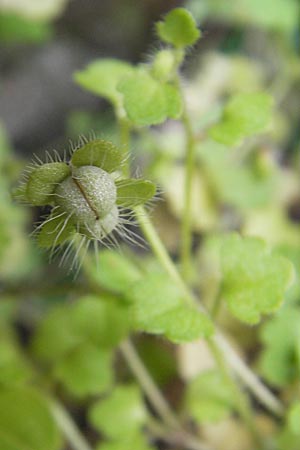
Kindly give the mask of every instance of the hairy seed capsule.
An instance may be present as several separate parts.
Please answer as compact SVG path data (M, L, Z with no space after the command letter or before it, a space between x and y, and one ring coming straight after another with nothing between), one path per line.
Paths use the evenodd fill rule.
M85 234L88 229L90 234L94 234L94 237L103 236L111 231L117 225L116 212L117 211L116 204L117 195L116 188L113 178L106 172L100 168L93 166L83 166L81 167L72 169L72 175L59 184L55 191L56 197L56 202L70 217Z

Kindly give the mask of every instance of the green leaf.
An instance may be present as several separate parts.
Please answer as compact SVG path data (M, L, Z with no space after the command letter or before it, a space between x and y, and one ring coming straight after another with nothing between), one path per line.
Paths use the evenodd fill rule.
M115 59L108 59L97 60L90 64L82 71L75 72L74 77L75 81L81 86L87 90L103 97L114 103L118 102L120 98L120 93L116 90L119 83L124 77L130 75L134 68L127 62Z
M105 289L117 293L125 293L132 284L139 280L141 276L140 271L133 263L129 257L116 251L108 250L102 250L99 254L97 266L92 266L91 268L90 275L95 282Z
M221 296L226 302L231 313L236 317L242 321L251 324L259 322L261 315L273 312L278 309L284 299L284 295L293 278L293 266L288 260L281 256L273 255L262 240L255 238L242 238L236 234L224 238L221 248L222 284Z
M77 397L81 397L89 395L97 395L107 390L111 387L113 381L112 362L112 353L98 348L92 344L84 343L73 349L72 351L65 355L63 359L59 361L55 368L55 375L58 380L62 382L71 393Z
M30 43L41 42L51 38L52 30L50 25L44 22L29 19L16 14L4 13L1 10L0 19L0 40L3 42L23 43L21 44Z
M35 169L30 173L26 188L26 197L29 202L34 205L39 206L50 204L53 202L53 194L58 183L62 182L66 178L71 174L70 168L66 163L60 162L54 162L52 163L46 163Z
M185 403L189 412L195 419L201 423L210 422L217 422L223 419L230 414L233 408L233 399L232 392L226 381L222 376L219 371L212 369L202 373L190 383L188 384L186 394Z
M186 305L181 298L178 292L178 288L163 275L155 273L152 273L142 279L129 289L127 296L131 304L131 312L133 324L137 329L155 334L163 334L170 340L177 343L181 343L191 341L200 337L212 335L213 327L210 321L206 316L195 309Z
M92 295L83 297L74 304L70 312L70 319L74 328L79 336L93 343L100 348L114 348L121 340L127 336L130 330L130 322L129 318L128 307L117 298L101 298Z
M61 450L61 439L55 422L51 415L46 402L38 392L30 388L6 388L0 390L0 446L1 450Z
M300 311L295 308L284 308L278 312L276 316L268 321L263 327L261 333L261 340L264 346L259 362L260 373L272 384L278 386L284 386L299 378L300 372L300 360L297 354L297 348L300 343Z
M273 101L272 97L265 93L242 93L235 96L229 101L224 110L222 121L211 128L209 134L215 140L229 146L234 146L240 144L244 138L263 132L270 122L272 111Z
M289 430L294 434L299 436L300 434L300 402L298 401L298 402L293 404L291 408L289 409L287 418L287 422Z
M178 90L175 86L167 84L163 84L151 77L151 75L144 70L137 70L134 74L126 78L119 84L118 88L123 95L124 106L129 118L135 125L146 126L162 123L168 118L178 118L182 111L182 101L181 96Z
M200 338L201 337L210 337L213 333L213 325L209 318L204 314L200 312L195 308L182 305L161 315L154 320L154 330L160 329L163 334L171 341L175 343L181 343L190 342ZM151 332L153 328L150 323L146 330Z
M6 339L1 336L0 347L0 385L6 386L25 383L27 381L31 378L33 374L30 366L28 362L23 355L19 349L16 343L11 339L6 338Z
M166 15L164 21L159 22L156 24L158 36L165 42L173 45L176 47L184 47L192 45L198 40L200 36L200 32L197 28L196 22L193 17L189 11L183 8L174 9Z
M123 160L123 156L121 151L111 142L105 140L97 139L90 142L76 150L73 155L71 161L73 165L78 167L83 166L95 166L100 168L109 173L113 172L120 168Z
M66 223L67 216L67 212L63 216L61 210L56 210L51 215L43 224L40 229L38 233L38 245L42 248L48 248L56 246L63 244L67 240L71 239L75 232L75 226L69 219Z
M155 327L156 320L159 316L183 304L178 292L178 288L163 274L151 273L134 284L128 291L127 297L131 304L131 312L134 324L138 327L146 330L150 328L152 332L161 332L161 327L158 323Z
M154 196L156 191L156 185L150 181L141 179L142 180L134 179L124 179L116 182L117 190L117 204L125 208L133 208L140 205L144 204Z
M40 321L32 341L32 350L35 356L45 363L53 363L62 358L67 353L80 343L82 342L82 337L78 335L78 334L74 328L70 318L70 308L61 306L52 310L44 319Z
M98 402L94 405L90 411L89 417L92 424L100 431L104 433L108 438L119 439L135 433L143 426L147 418L147 414L139 391L137 387L133 385L122 386L117 386L109 397Z
M156 450L151 446L147 442L145 436L141 433L134 432L136 433L131 433L127 435L123 435L121 440L114 440L110 442L101 443L96 449L97 450L152 450Z
M268 173L264 175L259 174L254 166L248 163L241 163L229 148L211 140L204 143L199 146L199 157L204 165L212 187L220 201L244 210L251 208L251 218L253 214L253 208L270 206L271 201L277 197L280 184L280 180L276 169L273 166Z

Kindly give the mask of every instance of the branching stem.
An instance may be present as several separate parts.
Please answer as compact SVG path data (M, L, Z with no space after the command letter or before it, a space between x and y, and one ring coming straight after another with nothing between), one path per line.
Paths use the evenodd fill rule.
M220 331L217 328L213 337L211 338L223 355L224 359L234 372L242 381L243 383L268 410L273 414L280 417L284 414L284 408L282 404L251 370L244 362L232 347ZM153 225L144 208L138 207L136 210L136 215L144 234L161 265L169 275L182 293L185 299L190 304L198 305L197 306L201 312L207 313L204 307L189 289L181 277L174 263L170 257L165 247L159 237Z

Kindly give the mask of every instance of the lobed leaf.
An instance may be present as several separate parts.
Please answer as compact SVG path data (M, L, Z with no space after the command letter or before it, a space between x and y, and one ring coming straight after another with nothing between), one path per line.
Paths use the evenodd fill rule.
M117 204L125 208L133 208L140 205L144 204L151 199L155 195L156 189L155 184L150 181L141 179L142 180L134 179L124 179L116 182L117 192Z
M0 449L5 450L57 450L61 449L61 439L58 429L50 412L46 401L35 389L25 387L10 388L0 389Z
M133 71L133 67L127 62L116 59L105 58L100 60L97 60L87 66L84 70L75 72L74 79L79 85L85 89L103 97L114 103L118 102L121 94L117 91L117 87L122 78L129 75Z
M115 439L125 438L133 434L136 434L141 427L146 422L147 416L146 410L143 404L141 395L139 389L133 385L124 385L122 386L117 386L109 397L98 402L91 408L89 416L90 420L94 427L110 438Z
M108 250L102 250L99 254L97 264L97 266L91 267L90 275L95 282L103 288L116 293L125 293L132 284L139 280L141 276L140 271L133 263L129 257L116 251Z
M269 382L276 386L284 386L299 378L300 372L300 355L297 355L298 346L300 346L300 312L295 308L288 307L282 310L273 318L264 325L261 332L261 340L264 346L259 362L259 367L262 374Z
M223 419L230 414L233 408L233 400L232 391L219 371L212 369L202 373L193 380L187 387L185 402L187 408L191 415L200 423L211 422L217 422Z
M224 110L221 122L213 126L210 130L209 135L215 140L229 146L234 146L240 144L244 138L263 132L270 122L272 112L273 100L271 96L265 93L244 93L236 95L229 101Z
M53 194L57 185L70 175L71 173L69 166L65 163L61 162L53 162L51 163L46 163L35 169L30 173L26 188L26 193L25 193L27 201L36 206L41 206L51 204L53 201Z
M78 167L85 166L95 166L100 168L109 173L113 172L120 168L123 160L123 156L121 151L111 142L104 140L99 139L95 139L75 151L72 157L71 162L74 166Z
M158 22L156 25L157 32L161 40L167 43L179 48L189 46L194 44L199 38L201 34L197 27L196 23L193 17L189 11L183 8L175 8L165 16L164 21Z
M55 368L55 377L66 386L66 387L73 395L80 397L99 394L107 390L111 387L113 381L112 358L112 353L98 348L92 344L87 343L83 343L75 348L69 353L65 355L63 359L58 362Z
M207 337L213 333L213 327L209 318L195 309L186 305L181 298L177 288L164 275L153 273L142 279L131 288L128 293L128 297L131 303L131 312L133 324L137 329L155 334L164 334L171 342L180 343L191 341L204 336Z
M124 107L128 115L128 117L135 125L146 126L162 123L168 118L178 118L182 111L182 100L179 90L175 86L168 84L164 84L153 78L150 74L143 70L136 70L136 72L122 81L118 87L119 91L123 94Z
M251 324L259 322L261 315L273 312L280 306L284 298L285 293L293 278L293 265L285 258L271 253L264 242L259 239L250 237L242 238L236 234L233 234L224 238L221 247L222 287L221 295L225 300L229 309L233 315L242 321Z

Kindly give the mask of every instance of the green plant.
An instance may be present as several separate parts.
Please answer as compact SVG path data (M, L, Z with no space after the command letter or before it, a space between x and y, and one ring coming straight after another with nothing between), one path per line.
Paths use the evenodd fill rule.
M274 115L274 100L262 90L234 93L223 107L203 118L190 115L180 69L189 48L202 36L189 10L176 8L157 24L156 32L165 47L154 53L148 63L134 66L122 61L107 59L97 60L73 76L81 87L110 101L116 118L118 133L112 140L96 139L80 143L68 160L55 159L31 166L16 195L31 205L51 208L49 215L36 229L38 247L51 248L51 254L62 248L64 261L72 249L81 258L85 282L82 296L77 291L72 301L51 307L34 327L29 347L30 359L22 355L7 311L8 325L3 327L3 361L0 427L0 442L2 450L59 450L62 446L60 432L75 450L148 450L156 448L158 439L168 442L174 448L201 450L212 448L205 441L205 426L234 416L240 428L244 428L252 449L296 449L299 436L299 401L293 402L293 396L299 391L300 359L299 293L291 284L298 277L299 257L293 253L294 247L300 248L299 230L282 212L278 190L285 176L283 168L265 152L264 141ZM181 376L187 378L182 404L172 408L136 350L130 336L139 344L143 332L160 337L182 352L188 347L181 345L196 341L197 358L201 358L200 338L209 350L213 366L191 377L182 369ZM155 196L156 183L161 184L171 212L180 219L178 258L172 259L144 205ZM58 385L68 400L83 406L89 424L99 433L94 446L80 432L61 401L56 399L54 393ZM98 243L119 244L114 233L133 241L132 220L138 223L155 258L126 249L123 254L116 250L98 248ZM255 344L262 343L264 347L257 364L264 381L256 375L254 364L248 367L236 347L249 331ZM144 169L146 178L132 178L133 146L150 153L150 162ZM268 435L259 421L260 413L250 401L256 398L273 428ZM153 132L152 126L162 124L168 119L175 119L176 126L169 135L166 127ZM257 327L263 316L273 314L261 327L261 337L259 342L248 325ZM114 365L118 349L134 377L122 366L118 373ZM268 385L278 387L289 385L284 403ZM178 190L178 163L184 161L183 189ZM96 262L83 250L91 241L96 245ZM223 205L232 207L231 223L226 225L222 212ZM157 370L165 357L161 348L153 358ZM273 247L261 238L271 229L273 234ZM202 243L193 247L193 235L201 231ZM223 330L227 327L238 343L233 346ZM166 374L175 371L171 364L166 364ZM164 140L171 143L171 152L164 148ZM37 431L30 432L33 418ZM190 417L197 426L189 427ZM34 380L38 388L28 387ZM146 396L151 408L147 406L142 394Z

